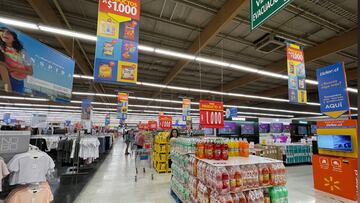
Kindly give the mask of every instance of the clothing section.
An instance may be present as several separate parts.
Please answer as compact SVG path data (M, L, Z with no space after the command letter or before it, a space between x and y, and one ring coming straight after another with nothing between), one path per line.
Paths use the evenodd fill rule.
M0 143L1 155L5 155L9 160L6 160L0 157L0 202L2 198L5 203L19 203L23 202L44 203L48 203L54 201L54 195L52 194L68 184L65 177L73 175L75 177L82 171L83 166L89 166L100 158L112 148L113 138L111 134L104 133L97 135L78 135L74 134L58 135L40 135L25 136L26 133L30 134L30 132L20 131L0 131ZM19 145L27 141L27 149L23 151ZM10 139L12 145L7 145ZM100 147L100 140L104 144Z

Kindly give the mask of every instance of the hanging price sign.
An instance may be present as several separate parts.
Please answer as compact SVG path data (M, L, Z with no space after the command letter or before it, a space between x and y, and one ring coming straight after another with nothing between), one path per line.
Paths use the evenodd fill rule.
M200 100L200 126L203 128L223 128L224 126L224 119L223 106L223 102L214 101Z
M149 128L148 123L142 123L140 122L138 126L139 130L147 130Z
M140 1L138 0L128 0L124 1L118 0L100 0L100 11L110 13L127 17L134 19L139 20L140 16Z
M167 116L161 115L163 116L159 116L159 128L162 129L166 130L168 129L172 129L172 116Z
M148 126L149 130L156 130L157 128L157 121L148 121Z

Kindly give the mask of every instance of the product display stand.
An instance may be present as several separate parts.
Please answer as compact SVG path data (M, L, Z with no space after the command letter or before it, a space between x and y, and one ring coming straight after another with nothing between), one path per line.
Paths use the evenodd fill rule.
M166 173L170 171L169 168L169 163L168 165L170 154L170 149L169 136L170 136L169 132L159 132L155 137L154 145L153 160L154 168L156 169L157 173Z
M270 198L275 201L287 202L287 190L285 186L286 180L285 168L282 161L250 155L249 157L230 157L229 160L217 160L201 159L192 154L180 152L173 150L171 154L172 162L172 169L173 175L171 181L171 194L176 197L174 200L184 202L214 202L218 203L227 202L249 202L247 203L270 201Z
M310 144L292 143L289 143L285 144L274 144L274 146L276 146L280 147L283 155L284 164L288 165L299 164L311 164L312 160L312 145Z

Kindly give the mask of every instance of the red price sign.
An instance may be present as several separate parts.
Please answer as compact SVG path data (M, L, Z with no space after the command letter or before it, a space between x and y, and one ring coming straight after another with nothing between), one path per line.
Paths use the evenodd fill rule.
M159 128L166 130L167 129L172 129L172 117L170 116L159 116Z
M157 121L148 121L148 129L151 130L156 130L157 128Z
M206 128L223 128L224 126L224 119L223 106L223 102L200 100L200 123L201 127Z
M112 13L117 15L122 16L128 17L137 20L139 20L140 16L140 0L100 0L99 3L100 3L100 7L99 7L101 12Z
M138 128L141 130L147 130L148 128L148 124L146 123L139 123Z

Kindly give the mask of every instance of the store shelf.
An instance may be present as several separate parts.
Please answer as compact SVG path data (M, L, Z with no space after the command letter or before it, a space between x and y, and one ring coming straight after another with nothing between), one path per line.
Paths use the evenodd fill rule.
M250 155L249 157L229 157L229 160L216 160L202 159L196 158L208 164L215 166L235 166L246 165L259 164L278 163L282 163L282 161L277 160L268 158Z

